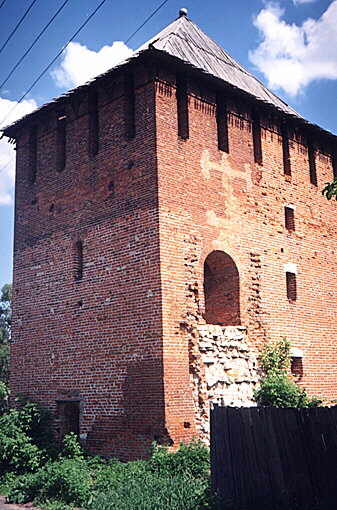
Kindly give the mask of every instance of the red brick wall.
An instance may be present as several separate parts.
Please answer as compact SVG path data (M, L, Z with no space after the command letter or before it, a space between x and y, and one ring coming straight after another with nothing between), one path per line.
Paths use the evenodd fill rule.
M64 112L67 116L67 158L63 173L56 172L56 120L58 113L51 111L42 120L38 115L38 161L36 184L30 184L28 177L28 132L23 132L18 141L14 281L14 319L11 373L12 394L21 393L47 405L56 413L56 400L80 399L80 432L88 435L88 445L98 453L118 455L122 458L139 457L148 452L152 441L163 436L164 413L163 390L161 294L159 264L158 210L154 120L154 85L148 82L147 73L141 69L136 76L136 137L131 140L125 140L123 76L116 78L116 83L108 89L99 88L100 147L97 156L90 158L88 154L88 131L87 96L83 96L77 112L68 102ZM83 242L83 279L75 281L74 245L80 238Z
M262 129L263 166L254 163L251 126L247 105L228 99L229 119L229 154L218 151L215 110L215 94L206 88L201 96L199 83L190 82L189 113L189 139L184 141L177 138L177 116L174 75L162 71L157 89L157 144L160 212L160 238L163 304L164 380L167 427L175 440L193 435L193 412L189 373L189 339L195 335L195 324L204 322L203 264L207 256L215 250L221 250L233 259L239 271L241 324L248 327L250 342L259 347L265 342L285 336L304 352L302 385L311 393L329 400L336 398L337 372L337 353L335 316L337 305L337 283L334 277L336 258L336 205L326 201L321 194L321 189L332 177L331 161L327 155L317 153L318 187L310 185L307 149L300 141L291 140L290 147L292 178L285 177L283 167L282 140L274 124ZM297 264L297 302L291 303L287 300L284 264ZM287 232L284 223L284 207L287 203L295 206L296 232ZM184 428L185 422L192 422L188 429Z
M239 310L225 312L218 322L235 322L247 326L251 345L261 347L264 342L285 336L304 352L302 384L311 392L329 400L335 398L337 351L334 325L337 296L334 274L336 255L336 206L323 198L320 189L333 176L330 160L324 153L317 156L318 186L310 185L306 147L297 140L290 143L292 178L283 176L282 141L272 121L262 131L263 166L254 163L250 117L247 105L238 100L229 100L229 154L217 150L215 92L192 81L189 90L189 140L178 140L175 76L164 72L154 87L145 69L138 69L136 76L136 137L125 140L125 101L122 75L98 91L100 135L98 155L89 157L87 95L77 96L59 112L53 106L37 115L38 130L37 183L29 183L29 131L23 130L18 140L14 281L14 317L11 377L12 394L22 393L47 405L56 413L58 400L80 400L80 432L87 435L90 449L126 459L147 455L152 439L176 445L197 435L190 369L193 358L191 343L197 341L195 326L213 318L205 316L204 263L210 253L220 251L235 262L237 282L226 290L240 303ZM56 118L67 114L66 168L60 174L56 170ZM297 301L289 303L286 295L285 264L297 265ZM290 232L284 227L284 205L295 205L296 231ZM83 278L76 280L76 244L80 239L83 243ZM218 318L222 307L212 302L213 315Z

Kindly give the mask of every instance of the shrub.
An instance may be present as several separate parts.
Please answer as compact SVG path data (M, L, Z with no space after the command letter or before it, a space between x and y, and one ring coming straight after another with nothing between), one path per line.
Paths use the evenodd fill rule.
M0 417L0 472L13 471L20 473L27 471L34 471L40 466L43 460L43 452L37 446L33 444L31 437L28 436L27 431L28 425L24 421L20 424L20 413L16 410L12 410Z
M287 376L283 374L271 373L264 378L259 389L255 393L255 398L259 405L264 406L268 406L292 408L314 407L320 403L317 399L308 397L304 389L302 389L293 381Z
M291 408L296 408L311 407L320 405L321 401L315 397L311 398L307 395L305 390L301 388L289 377L288 372L290 365L290 343L284 338L277 342L271 343L266 345L263 350L260 359L260 364L264 374L259 388L254 393L254 397L258 405Z
M164 447L154 447L153 453L151 458L149 461L149 469L154 472L167 476L174 476L180 474L187 474L193 477L209 478L209 450L202 442L193 442L187 445L182 443L178 451L174 453L170 452Z
M61 451L61 456L67 458L79 459L83 459L84 457L82 448L75 433L72 432L68 434L63 438L63 447Z
M8 402L9 390L7 386L4 382L0 380L0 415L4 413L6 411L8 404Z
M32 500L41 501L58 500L68 504L74 504L80 506L86 505L90 500L92 481L91 477L84 460L80 459L60 459L62 460L50 462L33 474L25 474L18 477L10 485L7 497L8 500L15 503L25 503Z
M129 477L121 481L106 493L101 493L95 497L90 507L93 510L195 510L207 508L207 504L208 484L206 480L192 478L187 475L168 476L164 476L147 471L135 478Z

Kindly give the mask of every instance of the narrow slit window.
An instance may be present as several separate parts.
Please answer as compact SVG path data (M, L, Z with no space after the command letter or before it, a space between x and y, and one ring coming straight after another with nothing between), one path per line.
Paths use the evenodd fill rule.
M295 220L294 209L291 207L286 206L284 210L285 210L285 225L287 230L290 231L295 231Z
M316 159L315 150L313 146L310 143L308 146L308 157L309 165L310 181L313 185L317 186L317 178Z
M332 155L332 160L333 178L335 180L337 180L337 151L335 150Z
M83 277L83 242L80 240L75 243L75 279L80 281Z
M125 107L125 135L127 139L133 139L136 133L135 122L135 93L134 76L131 72L124 75L124 85Z
M296 274L291 272L286 272L286 281L287 295L287 299L290 301L296 301L297 299L297 289Z
M253 143L254 157L254 161L259 164L262 165L263 160L262 153L261 127L260 119L258 114L254 112L252 120L252 133Z
M217 134L218 140L218 149L225 152L229 153L228 127L228 120L227 107L225 101L221 97L217 96L216 109Z
M98 102L97 91L94 89L89 92L88 102L89 102L88 106L89 112L89 155L94 156L98 153L99 147L99 123Z
M66 116L62 116L58 118L57 125L57 171L60 172L64 171L66 160Z
M186 78L181 75L177 75L176 82L176 89L177 107L178 129L178 137L184 140L189 139L189 121L188 100L187 83Z
M31 184L34 184L36 182L37 168L37 128L35 127L31 130L29 140L29 179Z
M291 176L291 165L290 156L289 139L289 135L286 128L284 127L283 126L282 133L282 143L283 159L283 163L284 175Z

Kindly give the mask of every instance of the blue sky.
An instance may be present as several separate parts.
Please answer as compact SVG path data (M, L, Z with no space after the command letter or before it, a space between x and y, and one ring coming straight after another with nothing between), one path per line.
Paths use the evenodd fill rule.
M116 60L125 56L176 18L180 7L188 8L190 18L219 43L237 60L309 120L337 134L336 118L337 112L337 0L282 0L271 2L264 0L213 0L209 3L202 0L170 0L130 42L128 47L122 43L161 2L157 0L126 0L122 2L107 0L102 8L53 67L36 86L25 100L11 115L12 120L41 104L112 66ZM70 0L65 8L12 77L0 91L0 122L37 76L97 5L100 0ZM0 286L11 280L12 262L13 198L14 152L3 139L0 143ZM38 0L13 38L0 55L0 84L16 62L64 0L43 1ZM32 0L7 1L0 11L0 47Z

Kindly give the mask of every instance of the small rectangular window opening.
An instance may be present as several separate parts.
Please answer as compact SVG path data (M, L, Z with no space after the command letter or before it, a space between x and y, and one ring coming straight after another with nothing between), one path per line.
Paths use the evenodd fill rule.
M291 175L291 163L290 156L289 139L289 135L286 128L284 126L282 129L282 143L283 159L283 163L284 175L292 176Z
M66 116L60 116L57 121L57 171L60 172L64 171L66 160L66 123L67 119Z
M229 153L228 127L228 120L227 107L225 101L217 94L216 105L216 118L217 126L218 148L220 150Z
M296 301L297 299L297 290L296 273L286 272L286 279L287 295L287 299L290 301Z
M187 81L185 77L178 74L176 78L176 89L177 107L178 129L178 137L184 140L189 139L189 119L188 102Z
M31 130L29 140L29 179L32 185L36 182L37 166L37 128L35 127Z
M287 230L290 231L295 231L295 224L294 209L291 207L286 206L284 209L285 213L285 225Z
M308 156L309 166L310 180L311 184L315 185L316 186L318 185L317 180L316 158L314 147L310 143L308 146Z
M125 115L125 135L127 139L133 139L136 133L135 120L135 92L134 75L131 73L126 73L124 77Z
M98 153L99 147L99 119L98 104L97 91L94 89L89 92L88 102L89 102L88 106L89 112L89 155L94 156Z
M75 243L75 279L80 281L83 277L83 242L80 240Z
M262 165L263 161L262 151L261 128L260 117L255 111L252 118L252 131L253 143L254 157L254 161L259 164Z

